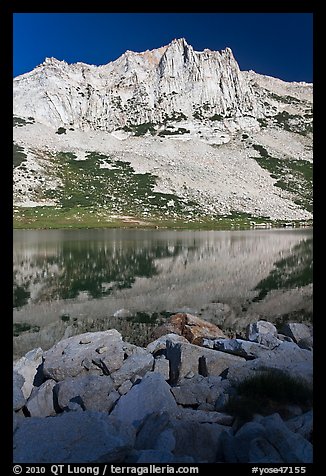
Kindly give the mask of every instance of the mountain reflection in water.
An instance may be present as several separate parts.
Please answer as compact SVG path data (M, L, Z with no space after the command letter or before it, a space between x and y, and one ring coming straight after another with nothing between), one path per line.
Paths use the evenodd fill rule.
M275 322L295 316L297 320L310 319L312 312L312 231L307 229L287 230L264 230L217 232L142 230L121 230L84 230L14 231L14 315L15 347L18 354L38 345L48 347L61 337L83 331L114 327L124 332L131 341L145 342L151 329L169 313L184 309L189 310L223 327L238 330L258 316ZM112 315L121 308L129 309L131 317L116 319Z
M137 247L133 248L118 246L114 243L79 241L63 241L60 247L54 250L49 249L39 250L34 256L21 256L19 264L14 265L14 307L20 307L30 302L39 302L44 300L67 299L77 298L82 293L87 293L90 298L97 298L109 295L115 290L126 288L131 288L137 277L149 278L158 273L154 260L176 256L183 250L180 242L173 246L157 244L147 248Z

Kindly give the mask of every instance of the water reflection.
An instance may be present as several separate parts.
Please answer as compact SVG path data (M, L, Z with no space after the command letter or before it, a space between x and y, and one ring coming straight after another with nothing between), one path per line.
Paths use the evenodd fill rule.
M274 267L266 278L261 281L255 288L255 289L260 291L258 296L253 299L254 303L261 300L271 291L277 289L287 289L306 286L312 283L313 279L313 262L312 258L313 254L313 238L301 241L298 245L294 246L289 256L274 263Z
M181 309L188 309L221 326L238 330L257 316L275 321L283 315L312 315L312 230L266 230L223 232L184 232L152 230L97 230L15 231L14 235L14 317L16 353L22 353L38 345L47 348L64 335L87 331L115 327L133 342L142 343L148 338L156 318ZM112 315L122 307L130 310L133 318L115 319Z
M26 304L58 299L71 299L79 297L84 294L90 298L97 298L109 295L114 291L126 288L131 288L137 277L150 278L158 273L156 260L164 258L177 256L182 249L182 243L176 243L172 246L162 243L152 245L148 247L140 245L134 247L124 246L122 242L108 241L63 241L55 249L44 242L34 254L31 249L15 251L14 259L14 307L20 307Z

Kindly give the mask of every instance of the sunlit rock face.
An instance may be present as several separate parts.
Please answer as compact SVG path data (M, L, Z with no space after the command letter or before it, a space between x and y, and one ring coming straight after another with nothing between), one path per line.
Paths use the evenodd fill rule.
M58 153L71 154L78 160L85 160L90 152L103 155L100 159L94 159L90 171L95 180L89 190L100 188L102 193L91 204L89 194L82 190L88 205L110 204L106 211L115 215L131 215L130 193L125 196L112 171L119 167L130 174L123 181L129 181L131 174L148 174L152 185L138 191L139 206L135 213L138 217L147 218L157 212L143 195L153 197L153 192L167 193L164 216L184 218L229 214L237 212L279 220L304 220L312 218L312 84L284 81L250 71L241 71L230 49L196 51L183 39L175 39L170 44L151 51L139 52L127 51L116 60L100 67L82 63L70 64L50 57L32 71L14 79L14 204L19 207L54 206L70 200L76 190L68 190L60 168L65 158ZM66 164L65 174L81 172L72 164ZM175 212L176 199L183 210ZM61 200L60 189L65 193L67 200Z
M198 52L182 38L173 40L169 45L150 51L140 52L127 51L116 60L105 65L97 66L81 63L71 64L52 58L46 58L43 63L30 72L17 77L14 81L14 113L24 117L31 116L41 123L55 127L64 126L76 127L85 130L101 130L112 131L121 127L146 123L161 124L169 120L187 119L193 121L211 118L215 128L217 122L228 119L238 119L243 128L258 126L251 120L276 115L287 103L296 108L301 100L312 101L312 85L305 83L289 83L253 72L241 72L230 48L219 51L212 51L208 49Z
M33 116L36 120L48 125L59 126L68 125L82 129L99 129L111 131L128 123L139 124L148 122L161 123L169 116L185 116L190 119L197 116L210 117L216 114L225 117L238 117L246 115L257 117L262 115L253 90L246 76L242 74L230 48L220 51L205 50L197 53L184 39L176 39L166 46L154 50L141 53L127 51L115 61L99 67L81 63L71 64L48 57L44 62L32 71L16 78L14 82L14 113L23 116Z

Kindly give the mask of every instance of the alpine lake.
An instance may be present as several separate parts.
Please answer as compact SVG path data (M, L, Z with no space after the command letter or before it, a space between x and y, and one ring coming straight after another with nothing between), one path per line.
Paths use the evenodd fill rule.
M312 322L313 273L313 233L311 228L256 230L208 231L117 229L50 230L14 230L14 293L13 312L14 358L18 358L33 348L40 347L45 351L62 338L86 332L115 328L121 333L124 339L138 345L147 345L154 328L175 312L189 312L217 325L230 335L242 335L248 323L264 318L280 327L285 321Z

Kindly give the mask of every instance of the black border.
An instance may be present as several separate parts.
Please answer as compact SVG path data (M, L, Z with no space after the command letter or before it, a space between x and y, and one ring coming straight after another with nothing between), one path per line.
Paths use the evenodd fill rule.
M0 1L0 12L1 90L1 137L6 146L2 148L2 169L4 173L1 184L1 212L5 222L2 228L2 261L5 265L2 271L3 281L3 294L6 298L2 308L3 329L1 350L2 354L2 376L5 391L0 393L4 401L1 406L2 410L2 429L5 424L9 431L8 438L2 431L9 450L2 450L2 462L12 468L12 418L11 414L12 402L12 391L7 392L6 389L11 388L12 350L12 286L8 279L12 272L12 246L13 241L12 210L12 171L10 158L12 153L12 131L11 127L12 105L13 51L12 39L13 35L13 22L12 18L14 13L183 13L313 13L314 17L314 123L314 244L317 258L314 270L314 302L315 308L314 329L314 431L314 465L307 465L307 474L313 474L313 470L323 459L321 418L323 414L320 388L323 369L322 361L323 355L320 351L322 344L323 309L319 302L322 294L323 280L323 273L321 256L322 224L322 203L321 192L323 176L322 172L321 131L320 123L321 111L321 95L323 87L320 69L321 64L320 60L323 48L320 43L321 39L322 24L320 3L314 1L290 0L268 2L260 1L219 2L212 8L213 2L200 2L200 7L187 9L175 2L171 5L163 4L151 5L145 5L138 2L136 10L127 2L106 2L95 0L88 2L70 5L67 1L63 2L59 0L49 5L31 1ZM237 474L251 474L251 465L236 465ZM207 469L215 469L214 465L200 465L199 475ZM229 464L219 464L218 468L230 468ZM265 465L273 468L278 465Z

